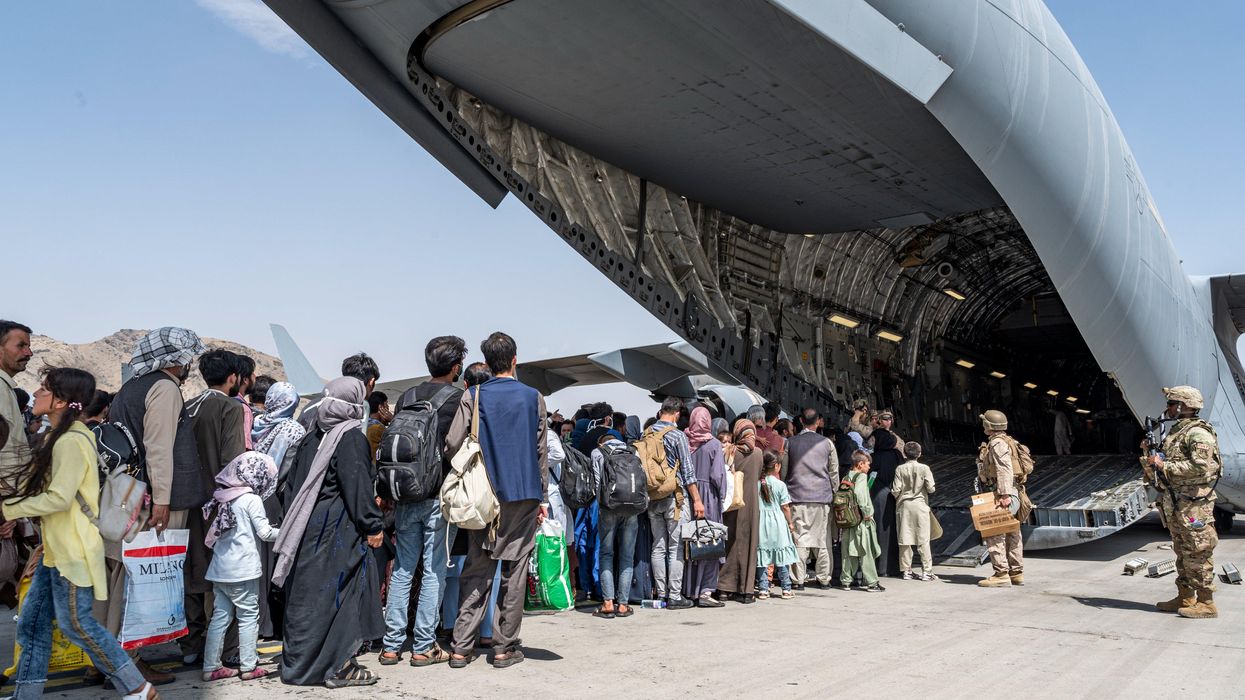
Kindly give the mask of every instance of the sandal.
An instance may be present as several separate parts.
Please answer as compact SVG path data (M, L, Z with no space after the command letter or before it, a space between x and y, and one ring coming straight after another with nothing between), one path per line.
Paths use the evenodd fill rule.
M160 700L160 695L154 686L150 682L145 682L143 686L132 693L127 694L123 696L123 700Z
M209 672L205 671L201 676L202 680L206 682L211 682L229 679L238 675L238 670L232 668L221 666Z
M439 646L435 645L425 652L412 653L409 664L414 667L423 667L435 664L446 662L451 659L451 655Z
M476 654L472 654L460 658L456 655L451 655L448 664L449 668L456 669L464 668L476 658Z
M399 664L402 658L401 652L384 651L378 656L378 661L380 664L386 666Z
M631 616L634 614L634 610L628 605L624 604L620 604L617 609L615 616L619 618L623 618Z
M780 597L785 600L793 599L795 596L794 592L789 590L784 590Z
M611 619L615 618L617 614L612 605L607 610L604 604L593 613L593 616L605 619Z
M493 662L494 668L500 669L509 667L522 662L525 658L521 650L516 649L500 657L495 656Z
M240 679L244 681L259 680L273 673L267 669L257 667L249 671L246 671L239 674Z
M363 667L352 662L333 678L325 681L325 687L332 689L373 685L378 682L379 677Z
M761 591L756 594L756 600L766 600L770 597L770 593L767 591Z

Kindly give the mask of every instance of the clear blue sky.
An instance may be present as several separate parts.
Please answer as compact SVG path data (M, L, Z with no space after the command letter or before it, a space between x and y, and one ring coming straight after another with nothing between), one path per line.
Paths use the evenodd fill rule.
M118 329L176 324L272 351L268 322L284 323L324 375L333 373L341 357L362 349L376 356L387 378L423 374L422 345L430 335L456 333L474 348L486 333L501 328L517 337L522 360L652 343L674 338L511 198L495 212L458 183L316 55L269 23L266 10L245 0L105 2L0 3L0 95L0 226L11 287L0 316L20 319L46 334L71 342L93 341ZM1092 70L1127 137L1190 274L1245 271L1237 203L1245 192L1241 119L1245 111L1244 3L1053 0L1048 3ZM550 404L566 409L599 394L636 413L651 406L637 389L614 387L560 393Z

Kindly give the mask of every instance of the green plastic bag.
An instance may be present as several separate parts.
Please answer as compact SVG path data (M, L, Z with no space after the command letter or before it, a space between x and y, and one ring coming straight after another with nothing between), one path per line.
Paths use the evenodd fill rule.
M566 611L574 608L574 600L569 581L569 567L563 530L561 524L550 518L546 518L537 531L535 548L529 562L529 569L524 607L525 611Z

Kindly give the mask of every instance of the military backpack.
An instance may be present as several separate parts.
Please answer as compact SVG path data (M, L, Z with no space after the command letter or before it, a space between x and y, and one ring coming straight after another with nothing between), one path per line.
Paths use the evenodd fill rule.
M833 497L832 502L832 508L835 525L841 529L853 528L859 526L863 520L863 515L849 474L849 477L843 479Z

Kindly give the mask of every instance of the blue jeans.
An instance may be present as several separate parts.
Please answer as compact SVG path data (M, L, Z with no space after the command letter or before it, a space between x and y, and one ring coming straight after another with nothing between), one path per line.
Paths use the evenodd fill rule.
M453 565L446 579L445 591L442 606L442 629L453 631L458 616L460 600L460 589L459 582L460 576L465 566L466 555L456 555L452 557ZM492 638L494 612L497 605L497 599L500 588L501 566L497 564L489 601L486 607L479 635L483 638Z
M449 543L457 530L443 519L438 498L433 498L413 503L398 503L395 509L395 521L397 553L389 585L385 616L387 630L383 642L384 651L400 652L406 639L410 593L414 573L422 559L423 571L412 636L412 653L423 653L435 646L437 625L444 592L449 556Z
M775 574L780 586L783 591L788 591L792 589L792 584L789 566L775 566ZM770 589L770 584L767 572L767 567L757 567L756 588L757 592L768 592Z
M256 647L258 635L260 578L245 581L228 583L213 581L214 609L206 634L203 671L209 673L221 667L221 657L226 633L235 615L238 622L238 640L241 672L248 672L254 670L258 662Z
M599 512L598 532L599 536L600 581L603 598L607 601L615 600L615 574L614 570L616 559L619 567L617 590L622 593L619 603L627 603L632 586L632 579L634 567L634 551L638 525L637 515L620 516L602 507Z
M31 584L23 601L17 627L16 640L23 649L17 665L15 699L42 698L51 653L53 620L57 622L63 634L73 643L85 651L96 668L112 679L119 693L132 693L144 686L146 682L118 641L93 616L93 588L76 586L60 575L56 569L44 566L41 560L33 576Z

